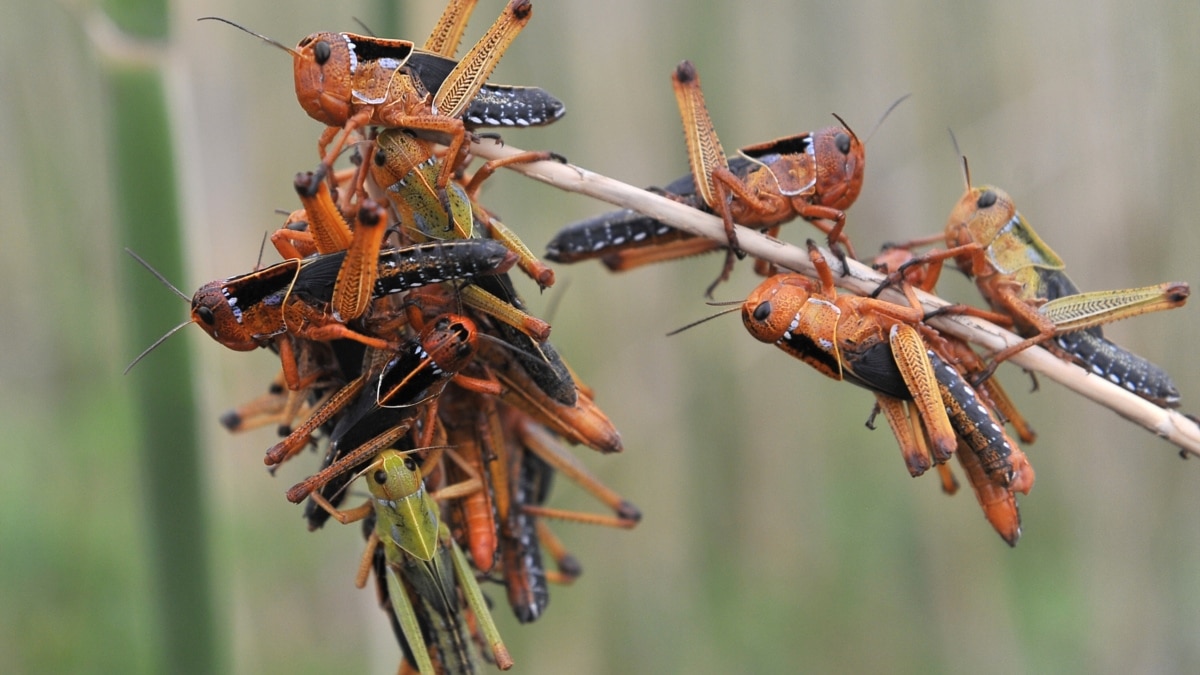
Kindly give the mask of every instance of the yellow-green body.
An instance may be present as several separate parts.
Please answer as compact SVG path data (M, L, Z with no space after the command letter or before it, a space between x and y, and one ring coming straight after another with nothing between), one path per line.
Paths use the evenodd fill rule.
M372 168L375 181L385 189L388 198L400 221L413 238L422 241L428 240L467 239L473 236L473 211L469 198L458 184L452 181L445 187L450 209L448 214L435 186L441 165L429 142L418 139L402 129L387 129L377 137L377 157Z
M445 524L439 521L437 504L425 488L418 466L412 457L393 450L384 450L368 472L367 481L376 515L375 530L383 547L388 565L386 581L394 610L419 671L423 673L435 672L425 641L421 619L436 645L443 673L470 673L476 671L477 655L460 606L464 599L474 615L481 632L500 663L511 662L472 572Z
M476 206L461 185L452 180L445 189L445 203L435 185L445 159L435 156L432 143L418 138L403 129L386 129L376 138L377 150L372 166L372 174L376 183L383 188L402 227L417 241L490 237L499 241L518 255L520 267L544 288L552 283L552 278L537 257L511 229ZM477 216L490 232L486 234L475 229L474 224Z

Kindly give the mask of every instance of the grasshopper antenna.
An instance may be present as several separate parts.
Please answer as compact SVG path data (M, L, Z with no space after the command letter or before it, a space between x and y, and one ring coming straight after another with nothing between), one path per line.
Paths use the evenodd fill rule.
M124 251L132 257L152 274L161 282L186 302L190 304L192 299L177 288L159 272L145 260L129 248L125 248Z
M260 39L269 44L277 47L289 53L295 58L300 58L300 54L293 49L275 40L253 31L230 20L221 17L211 16L197 18L197 21L212 20L224 23L234 27Z
M966 156L961 151L953 130L948 128L947 130L950 136L956 156L960 158L963 169L967 190L971 190L971 184L968 161Z
M545 319L548 323L552 323L555 317L563 299L570 287L571 280L568 278L554 288L556 292L551 295L545 311L546 316Z
M411 420L384 432L351 451L317 473L292 486L286 493L286 498L293 503L299 503L333 479L349 471L361 462L378 454L405 435L411 426Z
M378 37L378 35L362 20L357 17L352 17L352 20L368 35L372 37Z
M855 140L859 140L856 134L844 120L843 118L836 113L831 113L834 118L846 129Z
M191 318L171 329L142 352L123 370L123 375L127 374L136 364L161 344L168 338L180 330L192 323Z
M900 97L887 108L877 121L867 136L867 140L864 141L864 145L872 138L874 134L893 110L906 100L912 96L911 92Z
M262 264L263 257L265 250L265 245L268 239L268 233L264 231L262 239L260 243L260 249L257 260L255 266L256 271L262 268Z
M125 251L179 297L190 305L191 299L176 287L144 259L130 249L125 247ZM191 318L171 329L141 353L124 369L123 374L127 374L136 364L171 336L192 322Z
M534 354L518 347L500 338L480 332L476 334L478 338L488 341L496 345L513 353L521 355L533 361L543 360L547 359L544 354Z
M706 302L707 305L716 307L721 306L733 306L711 315L703 318L671 331L666 334L667 337L671 337L691 328L732 312L737 311L743 303L743 301L729 301L727 302Z
M352 478L335 493L329 496L329 499L334 499L347 491L354 482L371 472L379 468L380 464L378 455L376 459L357 472L353 473ZM420 448L398 451L400 455L408 455L428 450L452 450L454 446L448 445L434 445ZM314 494L319 494L314 490Z

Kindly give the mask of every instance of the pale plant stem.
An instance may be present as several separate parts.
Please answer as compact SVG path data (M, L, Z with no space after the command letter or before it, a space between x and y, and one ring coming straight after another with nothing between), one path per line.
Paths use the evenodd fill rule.
M1162 408L1035 346L1008 359L1015 365L1048 378L1075 392L1088 398L1194 455L1200 456L1200 426L1178 412ZM635 210L690 233L718 241L725 242L723 226L719 218L647 191L573 165L548 161L525 164L512 164L507 168L566 191L583 194L618 206ZM740 247L750 255L803 274L815 275L806 250L739 226L737 231ZM964 316L944 316L931 319L929 323L940 331L970 341L992 352L1019 341L1020 337L991 323ZM884 277L863 264L848 259L849 274L843 277L837 259L827 254L837 286L863 296L875 290ZM476 157L491 160L522 153L522 149L485 139L471 146ZM916 291L927 311L950 304L936 296ZM900 303L905 303L903 294L889 288L882 297Z

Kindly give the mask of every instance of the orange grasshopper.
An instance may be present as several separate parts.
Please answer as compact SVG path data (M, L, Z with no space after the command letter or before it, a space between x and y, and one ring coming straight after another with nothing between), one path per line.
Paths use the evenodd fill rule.
M335 317L343 322L358 318L369 307L376 268L372 263L385 240L386 227L365 227L360 216L358 226L352 229L335 203L328 187L311 173L303 173L296 177L295 186L304 208L292 214L284 225L271 236L272 243L284 258L295 259L316 253L325 254L345 251L345 258L333 290L332 307ZM471 284L459 289L459 295L465 303L499 318L539 341L545 341L550 331L549 324L520 310L507 295L508 302ZM412 225L420 215L433 219L440 213L444 222L447 214L435 196L431 174L425 182L415 181L398 195L392 190L388 191L389 199L412 207L423 196L422 210L393 208L404 233L419 233ZM462 219L461 205L465 204L466 227L470 228L472 208L457 183L450 183L451 222ZM395 146L386 131L381 138L378 165L374 172L397 170L400 160L387 151ZM517 263L527 267L533 255L513 235L502 242L517 255ZM373 209L371 222L387 222L386 212ZM420 241L431 239L455 239L442 232L440 237L418 237ZM548 277L542 277L548 283L553 281L553 273L541 265ZM406 133L397 131L397 137L410 138ZM422 147L430 144L420 141Z
M987 520L1007 543L1014 546L1020 535L1020 516L1013 486L1006 487L991 480L983 468L977 456L960 441L956 454ZM968 379L977 379L987 368L986 363L966 342L956 337L939 333L922 325L922 334L930 348L944 361L952 365ZM1036 440L1036 434L1015 407L1005 391L994 377L975 384L977 393L989 409L1012 426L1022 443L1031 444ZM900 268L915 258L910 250L889 245L874 259L874 266L885 272ZM932 293L937 279L927 274L927 268L920 266L909 266L903 280L914 287ZM1014 463L1021 467L1021 475L1025 485L1017 486L1027 492L1034 478L1034 471L1019 448L1013 445ZM942 475L944 491L953 495L958 486L947 464L938 464L937 468Z
M289 52L293 56L296 93L302 108L316 120L328 125L318 143L323 168L327 172L352 133L368 126L403 127L448 136L451 160L437 180L438 189L444 190L460 155L465 151L468 134L463 118L508 46L533 15L530 0L511 0L495 23L459 62L452 59L474 3L466 0L452 0L421 51L411 41L324 31L307 36L294 49L219 18ZM536 125L551 122L563 113L561 104L542 91L498 86L490 90L472 126ZM340 130L341 138L329 147Z
M264 462L270 466L278 465L303 449L313 433L337 416L336 425L331 433L330 455L340 457L337 462L289 491L288 499L298 503L311 492L404 436L415 421L422 405L436 399L450 379L454 378L470 387L497 394L501 391L495 382L468 377L460 372L472 359L478 348L475 325L468 317L446 314L425 325L419 335L404 342L396 348L374 354L364 372L333 394L299 427L268 450Z
M943 237L916 240L898 247L909 248L944 238L948 250L932 250L894 270L885 284L894 281L914 265L929 265L930 288L936 283L944 259L953 258L959 268L974 281L994 312L986 312L958 304L936 312L973 314L1013 328L1026 339L995 353L990 367L978 377L987 378L998 364L1027 347L1049 341L1052 350L1135 394L1163 406L1177 407L1180 393L1168 374L1162 368L1103 339L1100 324L1184 305L1191 288L1184 282L1170 282L1141 288L1112 291L1081 292L1064 273L1064 261L1046 245L1018 211L1008 193L991 186L971 187L965 158L964 162L967 189L950 214Z
M895 304L876 299L837 294L828 264L810 239L809 255L819 275L816 281L794 274L777 275L760 284L742 305L742 319L748 331L759 341L772 343L833 379L847 380L873 391L895 434L911 475L920 475L934 463L946 462L962 439L978 457L990 479L1004 487L1024 491L1032 485L1032 476L1023 474L1024 462L1000 423L958 371L930 350L917 328L925 312L910 286L902 285L910 306ZM918 420L932 447L926 448L914 426ZM918 414L911 417L905 411L905 401L911 401Z
M785 137L739 149L739 157L726 158L706 108L697 73L691 62L685 61L676 68L672 80L683 123L692 173L660 190L668 197L722 217L729 246L722 274L705 292L710 296L715 286L728 278L738 249L733 223L765 230L775 237L781 224L797 217L805 218L823 231L841 259L843 244L853 256L853 249L843 231L846 210L853 204L861 189L865 164L865 146L845 124L805 134ZM599 216L564 228L547 246L547 259L564 263L600 257L611 270L625 270L645 264L709 252L721 248L719 243L692 236L627 209Z
M599 481L564 448L541 421L494 398L451 386L439 400L438 420L446 428L446 439L464 459L475 457L468 472L461 462L446 464L448 481L462 481L477 476L484 477L478 490L466 493L451 507L448 518L460 542L470 552L476 568L485 573L497 571L508 588L510 604L520 622L534 621L542 614L549 596L545 581L570 582L582 572L544 522L547 518L627 529L636 526L642 517L639 509ZM557 472L576 483L610 509L614 515L575 512L544 506L551 476ZM545 570L540 559L544 547L557 562L557 571Z
M328 303L344 254L331 254L312 258L286 261L249 274L211 282L201 287L192 298L191 320L224 346L237 351L247 351L273 344L280 349L286 381L290 389L298 388L300 379L289 337L316 340L350 339L377 349L386 349L395 345L392 341L358 332L336 319L329 308ZM501 273L513 265L516 258L498 243L481 241L443 243L380 251L377 257L380 273L372 291L374 297L455 278L469 278L476 275Z

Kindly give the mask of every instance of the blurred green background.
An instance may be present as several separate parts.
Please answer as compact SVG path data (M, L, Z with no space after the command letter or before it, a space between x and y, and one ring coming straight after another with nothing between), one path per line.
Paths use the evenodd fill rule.
M713 256L613 277L594 265L563 267L554 339L624 434L624 456L578 455L646 513L632 533L565 524L555 527L586 567L575 587L554 589L548 615L532 626L518 626L502 606L496 613L520 672L1194 672L1200 669L1200 461L1181 462L1174 448L1047 381L1036 394L1015 368L1000 374L1041 435L1028 452L1038 483L1021 503L1025 535L1011 551L984 521L970 493L944 497L935 478L909 479L889 433L862 427L873 399L750 339L733 316L668 339L664 333L709 312L700 295L721 264ZM1196 281L1200 200L1200 4L1179 2L777 2L621 2L542 2L494 76L497 81L541 85L568 102L569 115L551 128L505 134L511 145L557 150L581 166L639 185L664 184L688 170L668 73L683 57L694 60L726 150L827 125L836 111L863 134L896 97L911 92L869 144L866 183L847 226L860 251L939 230L964 184L945 129L953 127L977 182L1004 186L1084 289L1118 288L1169 280ZM90 3L8 0L0 29L1 285L0 420L0 672L154 672L163 668L139 450L133 441L125 320L134 302L117 280L132 266L114 224L107 91L88 32ZM399 652L372 595L351 585L362 542L356 526L309 533L282 494L312 463L297 460L272 479L259 459L274 437L268 429L232 438L215 421L222 410L258 394L277 366L266 353L234 354L190 329L181 338L198 362L206 522L195 527L208 541L221 669L230 672L392 672ZM187 233L185 290L253 267L262 237L295 205L291 176L315 165L318 126L295 104L289 58L238 31L193 19L209 14L231 18L290 45L314 30L357 30L356 16L379 32L422 41L442 8L438 0L404 2L390 19L368 3L293 3L174 2L168 68ZM483 199L536 250L562 225L609 207L504 173L490 181ZM1112 338L1173 371L1189 410L1200 408L1199 361L1192 353L1200 312L1193 307L1109 328ZM717 295L736 300L757 283L746 263ZM560 481L552 498L555 506L593 508L576 487ZM948 274L942 294L977 303L972 287ZM473 40L502 7L484 0L467 37ZM540 297L525 283L526 298L542 312L559 288ZM799 244L814 231L794 223L783 236ZM160 333L187 317L182 301ZM137 367L154 373L155 355Z

